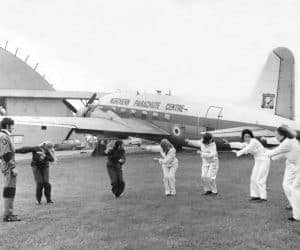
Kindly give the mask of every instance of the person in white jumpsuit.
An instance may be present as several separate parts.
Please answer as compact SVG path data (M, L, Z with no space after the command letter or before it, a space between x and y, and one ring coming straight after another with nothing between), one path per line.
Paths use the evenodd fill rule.
M212 134L208 133L205 133L202 140L198 141L186 140L187 144L201 149L201 151L196 151L201 155L202 161L202 172L201 177L204 191L204 195L216 195L218 194L216 182L216 179L219 167L219 163L217 150L215 142L214 142Z
M295 139L296 133L286 126L282 126L277 129L276 133L276 137L280 144L279 146L271 150L266 151L266 155L271 157L272 161L283 157L286 158L286 166L282 185L286 196L289 202L291 208L293 212L293 216L287 219L292 221L296 220L300 220L300 145L299 140ZM299 139L299 136L296 137Z
M228 143L232 149L241 149L239 150L233 150L236 154L237 157L240 157L241 155L250 154L254 156L254 160L255 162L252 171L250 179L250 200L259 201L266 201L267 199L266 183L269 171L270 165L270 157L265 155L266 150L262 144L255 138L252 131L248 129L242 130L242 143L238 142L234 142Z
M160 149L161 158L154 158L154 160L157 160L162 167L163 173L163 181L165 189L165 195L170 196L175 196L176 194L175 181L176 183L175 177L176 171L178 167L178 161L176 157L176 151L172 144L166 139L161 140L161 151Z

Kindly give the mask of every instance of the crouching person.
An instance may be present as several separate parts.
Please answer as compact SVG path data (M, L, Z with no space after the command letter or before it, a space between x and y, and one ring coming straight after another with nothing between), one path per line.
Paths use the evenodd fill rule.
M162 157L160 158L154 158L154 160L156 160L161 164L163 172L163 181L165 189L165 195L170 196L175 196L176 194L175 181L176 183L175 176L178 166L178 161L176 157L176 151L172 144L166 139L161 140L161 150L160 152Z
M54 162L55 156L54 145L50 142L46 141L38 146L30 147L24 147L16 149L16 153L20 153L24 154L28 153L32 153L32 159L31 164L34 177L36 184L36 204L39 205L41 204L42 195L44 189L44 194L46 198L47 203L49 204L53 203L51 196L51 185L49 181L49 162Z
M3 199L4 205L3 221L6 222L21 221L17 216L13 214L13 207L16 190L17 172L15 169L16 165L15 160L15 153L14 146L11 139L10 134L13 130L14 125L14 121L10 118L3 118L1 122L0 141L0 155L1 161L0 163L1 171L4 177Z
M113 146L110 144L108 145L106 150L105 151L108 157L107 165L107 169L110 179L112 188L112 192L115 196L117 198L122 194L125 188L125 183L123 177L122 165L126 162L125 153L125 151L123 147L123 143L121 140L117 140Z

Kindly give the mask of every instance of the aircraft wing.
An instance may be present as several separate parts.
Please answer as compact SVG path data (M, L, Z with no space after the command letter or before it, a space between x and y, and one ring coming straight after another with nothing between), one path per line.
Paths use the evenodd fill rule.
M38 117L16 116L9 116L14 120L16 124L28 125L62 127L69 128L74 130L79 133L102 134L109 134L117 136L119 135L136 136L155 136L160 137L169 135L169 133L145 120L136 119L132 118L123 118L118 120L105 118L93 117Z
M216 130L212 131L207 131L209 132L216 138L232 140L236 139L241 137L241 134L242 130L246 129L250 129L253 133L255 137L272 137L274 136L274 132L265 128L260 127L256 126L242 126L240 127L236 127L225 129Z

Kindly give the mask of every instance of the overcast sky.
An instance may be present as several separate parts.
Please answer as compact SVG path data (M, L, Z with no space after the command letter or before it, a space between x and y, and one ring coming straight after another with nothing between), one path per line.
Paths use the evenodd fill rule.
M270 51L278 46L286 46L294 52L296 60L296 74L298 71L297 58L300 58L300 38L299 34L300 22L300 1L294 0L149 0L62 0L10 0L1 2L0 17L0 43L2 47L8 39L8 49L13 51L20 46L19 55L22 59L30 53L29 64L34 65L39 62L38 71L46 75L46 79L57 89L68 90L112 91L117 89L128 90L154 91L155 89L172 90L174 94L191 96L206 95L217 97L225 96L233 99L250 94Z

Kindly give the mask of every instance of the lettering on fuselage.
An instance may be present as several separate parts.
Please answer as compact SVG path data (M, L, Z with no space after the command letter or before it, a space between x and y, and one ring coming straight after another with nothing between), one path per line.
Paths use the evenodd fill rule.
M184 105L176 104L172 104L168 103L167 105L166 103L165 110L170 111L180 112L184 112L184 110L186 110Z
M134 104L134 106L147 108L158 109L159 109L161 103L159 102L148 101L140 100L136 100Z
M135 100L133 106L145 108L154 109L158 110L160 108L161 104L161 102L154 101L140 100ZM185 107L185 106L186 105L169 103L164 106L164 110L166 111L183 112L187 110ZM130 99L120 98L112 98L110 101L111 104L124 106L128 106L130 103Z
M130 102L130 99L114 98L113 97L110 101L111 104L121 105L126 106L128 106Z

